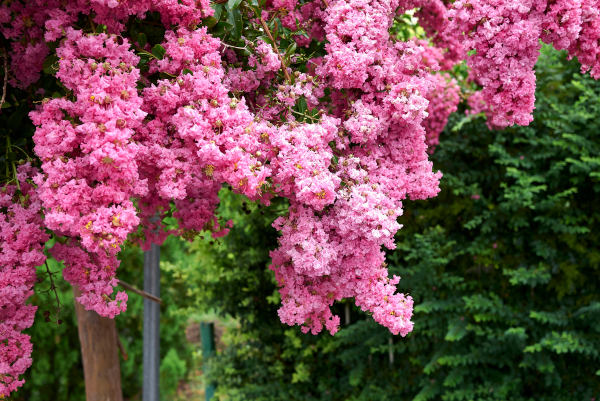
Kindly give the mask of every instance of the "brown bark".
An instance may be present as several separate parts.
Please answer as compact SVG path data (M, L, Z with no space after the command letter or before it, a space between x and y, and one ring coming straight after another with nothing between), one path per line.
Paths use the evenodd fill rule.
M120 365L118 354L117 332L116 331L115 320L101 317L95 312L86 310L79 302L75 301L75 306L78 323L78 328L84 372L86 395L86 401L123 401L121 382ZM74 289L75 297L80 295L79 289Z

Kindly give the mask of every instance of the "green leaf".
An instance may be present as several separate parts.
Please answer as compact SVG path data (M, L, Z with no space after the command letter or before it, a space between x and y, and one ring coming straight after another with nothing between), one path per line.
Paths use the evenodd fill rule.
M288 46L285 52L284 57L287 60L289 60L291 56L295 53L297 45L295 41Z
M301 113L305 113L307 110L307 104L306 100L303 96L298 99L296 104L297 106L298 111Z
M300 362L295 367L295 371L292 376L292 383L296 383L307 382L310 380L310 368L305 365L304 363Z
M362 381L363 379L364 374L365 366L364 364L358 364L350 371L349 376L349 384L354 387L358 386Z
M259 35L258 37L257 35L257 40L261 40L265 42L266 43L273 45L273 43L267 35Z
M229 12L228 17L228 21L232 28L230 33L233 38L237 40L241 38L242 28L243 23L241 13L238 7Z
M165 54L166 54L166 49L165 51L164 47L159 44L156 44L156 45L152 47L151 52L156 58L161 60L163 59Z
M228 0L227 7L230 10L238 9L239 6L242 0Z
M551 280L551 274L546 267L541 264L536 268L532 268L520 267L516 269L511 269L507 268L503 269L503 274L509 277L510 284L515 285L524 285L534 287L541 284L545 284Z
M205 25L210 29L216 25L218 21L218 20L213 17L208 17L203 20L203 25Z
M225 35L232 29L232 25L230 23L223 21L221 21L214 26L212 32L215 36L219 37L223 37Z
M224 6L221 4L216 3L212 3L211 6L214 10L214 13L212 17L218 21L219 21L221 17L224 10Z
M456 319L449 323L448 330L444 339L447 341L452 342L457 341L463 338L467 334L466 327L464 320Z
M430 384L422 388L420 392L416 395L413 401L426 401L434 398L438 394L434 386Z

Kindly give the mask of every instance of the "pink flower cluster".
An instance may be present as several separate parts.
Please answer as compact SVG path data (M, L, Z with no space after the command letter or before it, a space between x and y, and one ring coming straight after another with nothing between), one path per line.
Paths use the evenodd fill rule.
M30 343L20 331L32 323L34 308L25 305L35 279L34 267L44 261L42 223L57 236L51 255L65 263L64 277L83 292L79 301L86 307L111 318L125 309L126 293L113 295L119 250L127 238L146 246L163 241L170 233L189 239L206 229L216 237L226 234L231 224L217 219L218 193L223 184L255 201L268 204L275 195L289 200L289 211L273 223L281 234L270 265L279 284L282 302L279 314L282 323L301 326L304 332L338 331L340 318L330 311L334 302L348 298L395 334L405 335L412 330L412 297L396 292L400 277L388 278L384 248L393 249L404 199L424 199L437 195L440 176L427 158L460 98L458 83L446 72L466 57L472 79L483 88L468 98L474 112L485 112L492 127L529 123L534 105L535 67L541 39L579 59L583 70L600 77L600 7L597 0L430 0L267 0L259 19L244 15L245 30L266 34L263 22L278 17L300 48L324 42L325 54L308 60L304 69L296 70L299 55L282 58L284 44L276 34L275 43L245 41L245 49L221 42L198 24L213 12L209 0L13 0L0 4L0 33L11 42L10 84L29 89L38 79L45 59L53 48L59 61L56 75L65 96L46 100L30 115L35 127L35 154L40 158L42 173L33 178L37 188L24 178L29 168L22 168L20 190L10 185L0 193L1 266L0 275L0 311L0 395L8 394L20 384L18 377L29 364ZM148 73L141 73L140 62L123 29L131 16L142 20L148 12L158 12L166 30L162 44L165 54L150 61ZM410 40L402 43L389 35L397 15L417 8L416 16L432 41ZM73 25L88 14L91 28L73 29ZM95 23L106 26L106 33L96 33ZM166 224L166 217L174 217L177 227Z
M531 0L523 2L510 0L476 1L457 0L448 14L465 34L465 48L476 52L467 58L474 80L483 87L482 94L489 109L488 122L489 127L502 128L515 124L527 125L531 122L535 99L535 76L534 67L539 54L544 6L543 2Z
M400 227L396 221L401 212L401 200L408 196L420 198L436 195L439 175L432 172L427 157L423 121L427 116L428 101L424 95L444 89L443 80L430 84L430 74L439 68L440 53L419 43L394 45L390 40L377 60L385 64L383 70L374 63L368 70L368 81L345 102L340 102L332 111L337 117L322 115L317 123L297 122L290 110L298 98L304 98L309 107L324 107L319 102L319 79L304 73L294 73L294 82L275 83L281 62L270 46L260 41L246 71L234 67L225 72L222 67L220 42L210 37L204 29L193 31L182 29L165 33L165 57L153 63L150 71L163 73L173 77L160 80L143 91L143 110L152 118L137 131L135 139L140 146L139 172L148 183L150 196L141 197L141 216L148 231L145 239L159 240L168 233L159 223L172 200L176 204L181 236L216 226L214 210L218 201L217 192L223 182L250 198L267 202L274 195L290 198L290 214L274 223L282 232L281 247L273 253L273 268L284 283L304 283L303 289L297 290L286 285L281 289L284 302L279 315L285 323L305 325L303 330L320 331L324 324L332 333L337 330L339 319L330 314L329 307L334 301L355 296L360 305L396 333L406 334L410 329L411 299L393 292L398 279L388 280L381 246L394 247L393 235ZM321 79L330 87L342 82L324 72ZM260 93L275 85L276 97L266 100ZM240 98L230 97L231 88L248 95ZM274 116L284 113L288 123L276 123ZM369 293L367 282L381 283ZM428 72L419 73L423 63L427 63ZM386 31L386 27L379 27L373 36ZM363 270L366 274L359 281L355 276ZM361 256L370 260L367 270ZM357 247L366 251L356 254ZM283 268L290 261L290 269Z
M451 23L445 26L446 37L458 31L462 33L464 51L472 52L467 59L474 81L483 87L480 98L484 102L489 126L493 128L504 128L514 124L527 125L531 122L535 99L535 76L534 67L539 55L540 39L547 43L552 43L558 49L567 49L571 57L577 57L582 65L582 72L590 71L594 78L600 78L600 4L594 0L523 1L517 0L457 0L452 5L446 16Z
M29 2L12 1L0 3L0 32L6 39L11 40L11 70L14 76L11 77L11 84L16 87L25 88L39 79L44 60L49 53L49 49L44 40L43 26L48 16L48 7L42 6L41 1L34 0Z
M570 57L576 57L581 64L582 73L589 71L591 76L596 79L600 79L600 3L596 0L558 0L554 2L548 1L548 9L543 22L543 33L542 40L547 43L552 43L558 49L567 49Z
M408 196L419 199L437 195L440 174L433 172L427 156L423 121L427 116L428 101L425 94L434 92L429 82L430 74L423 67L425 49L419 43L394 44L388 34L394 13L399 6L397 1L333 1L327 12L325 31L329 41L324 62L317 65L316 73L327 86L339 90L332 95L336 98L331 110L341 121L322 118L320 125L332 124L321 136L331 144L337 163L312 139L315 154L321 161L314 174L332 173L319 178L318 192L312 189L313 197L303 197L300 190L290 197L290 215L277 219L274 225L282 232L279 248L272 252L273 263L272 268L281 287L282 306L278 314L284 323L302 325L302 331L317 333L324 327L333 334L338 330L340 318L331 313L330 306L340 299L353 297L359 307L372 314L374 319L395 334L405 335L412 330L412 298L395 292L399 277L388 278L383 247L395 248L393 236L400 227L396 220L402 212L402 200ZM296 183L304 179L304 163L300 162L296 167L285 170ZM293 150L302 149L303 140L297 138ZM430 70L439 68L438 62L431 61ZM332 183L324 188L322 182ZM308 132L302 136L312 138Z
M214 13L209 0L72 0L65 1L57 0L13 0L0 4L0 33L6 38L11 40L11 72L13 73L12 84L22 88L29 86L39 79L45 58L49 55L49 48L46 42L52 42L64 37L66 29L76 22L80 13L92 15L95 23L106 25L110 32L119 33L124 30L124 24L132 14L142 19L147 12L155 11L159 12L165 25L193 26L200 23L202 19Z
M160 211L168 208L169 203L172 199L178 209L174 216L179 220L180 234L184 235L207 229L214 231L218 235L224 234L213 213L219 201L217 194L222 184L227 183L235 190L255 200L261 196L269 171L265 163L264 149L254 125L254 120L243 99L230 98L228 89L223 84L225 73L223 69L219 50L221 42L208 35L205 28L194 31L182 29L177 32L167 31L163 45L166 50L165 57L154 64L152 70L170 74L174 78L160 80L143 91L143 109L154 118L137 131L136 140L142 147L139 160L141 175L147 179L150 191L148 196L142 198L142 216L148 223L153 219L160 221ZM158 224L150 229L163 234L155 238L160 241L166 233Z
M104 316L113 316L125 308L125 303L111 300L112 288L116 283L114 276L119 263L116 256L127 236L137 228L139 220L132 198L147 193L146 182L139 177L136 157L139 146L132 141L133 132L140 128L146 115L141 109L142 101L135 86L139 78L138 57L130 51L128 41L113 35L86 35L79 31L68 28L65 39L56 51L60 59L57 77L72 94L73 100L58 98L46 101L40 110L31 113L32 120L37 127L34 137L36 154L41 158L44 179L38 181L40 197L45 207L45 224L57 234L72 239L67 245L57 244L52 251L54 257L65 262L64 277L83 292L79 300L86 308L94 310ZM118 300L124 300L125 293L118 295Z
M19 378L32 363L31 355L32 347L29 336L22 332L33 324L36 307L25 303L33 293L33 287L36 281L36 266L42 265L47 257L43 254L44 244L49 238L44 229L41 211L42 204L30 179L37 172L28 165L19 166L17 177L19 185L6 185L0 188L0 398L7 396L25 382Z
M301 4L296 0L268 0L265 5L265 11L262 12L267 19L277 15L280 19L283 26L293 32L298 32L301 28L307 35L298 34L294 36L294 39L299 46L309 46L311 39L318 41L323 41L325 34L324 30L325 4L328 3L321 0L314 0L306 1Z
M431 38L437 47L445 51L443 58L439 60L444 70L448 70L463 59L465 55L461 35L461 31L454 26L449 18L449 9L443 0L418 0L416 5L418 5L419 9L416 15L420 24Z
M460 88L456 80L446 73L432 75L431 81L435 86L425 95L429 102L427 111L428 116L423 123L427 134L426 139L430 153L439 142L439 136L447 124L449 116L457 110L457 106L460 100Z

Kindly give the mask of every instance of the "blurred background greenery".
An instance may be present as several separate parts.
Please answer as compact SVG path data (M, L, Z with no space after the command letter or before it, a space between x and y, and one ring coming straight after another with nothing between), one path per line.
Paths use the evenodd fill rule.
M388 253L389 273L401 275L400 289L415 298L414 331L405 338L394 337L349 302L333 306L345 323L338 334L303 335L297 327L282 326L277 316L279 298L269 264L269 251L277 245L277 235L270 223L287 208L281 201L267 207L249 203L224 189L219 214L236 222L229 235L221 239L200 238L191 243L170 238L162 248L161 283L163 306L161 310L161 391L163 400L202 400L205 381L216 381L218 400L353 400L592 400L600 398L600 83L578 73L578 63L565 60L564 54L546 50L537 67L538 85L535 121L528 127L516 127L501 131L489 131L482 116L465 117L464 109L454 114L432 157L436 169L443 171L440 196L429 201L407 201L396 250ZM85 400L78 339L70 287L55 276L61 307L59 317L49 278L43 268L33 301L39 308L36 324L29 331L35 346L33 367L28 371L25 386L13 396L14 401ZM130 293L129 310L117 318L118 333L128 358L122 362L123 392L128 400L139 400L142 375L142 298ZM129 246L122 256L121 280L143 288L142 251ZM218 343L216 357L202 359L198 323L215 321Z

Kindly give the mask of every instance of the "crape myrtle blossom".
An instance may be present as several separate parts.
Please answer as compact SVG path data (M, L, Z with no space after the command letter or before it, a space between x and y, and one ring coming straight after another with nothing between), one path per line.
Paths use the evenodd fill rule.
M464 50L469 52L467 63L474 79L482 88L481 95L490 128L504 128L514 124L527 125L531 122L535 99L535 76L534 67L539 55L540 39L553 45L558 49L567 49L570 57L577 57L581 64L582 73L589 71L594 78L600 78L600 4L595 0L560 0L556 1L534 0L458 0L453 3L446 16L452 22L445 27L448 36L455 32L462 32Z
M36 267L44 263L46 258L43 252L44 244L49 238L44 229L41 211L42 205L31 179L38 172L28 164L19 167L17 176L18 186L13 184L0 187L0 390L0 399L8 395L23 384L23 380L19 378L32 363L31 355L32 347L30 336L22 332L33 324L36 307L25 303L33 293L33 287L36 281Z
M430 79L434 86L425 96L430 101L427 109L428 117L424 120L423 124L426 131L426 140L431 153L436 145L439 144L439 135L443 130L447 123L450 115L457 110L457 106L460 100L460 88L456 80L446 73L432 74Z
M139 217L131 199L147 192L146 181L139 177L136 157L139 146L132 142L132 136L147 114L140 110L142 100L138 95L136 84L139 78L138 58L129 48L128 42L113 35L87 35L79 31L69 28L63 41L57 50L59 65L57 76L65 87L71 91L73 100L58 98L46 101L40 109L30 114L37 129L34 136L36 153L42 161L43 179L38 180L40 198L45 208L45 225L59 234L71 238L68 245L58 244L51 251L57 260L65 260L64 278L80 288L82 295L78 300L88 309L92 309L104 316L114 316L125 308L125 303L110 299L119 262L116 256L122 244L139 223ZM127 294L120 293L117 300L124 301Z
M449 7L443 0L421 0L416 3L418 6L417 16L420 24L431 38L435 44L436 48L441 49L445 52L444 56L439 60L444 70L448 70L463 59L465 55L465 50L461 38L461 32L453 25L448 17Z
M600 77L600 7L597 0L311 0L267 0L262 8L252 11L253 2L241 2L242 35L235 42L208 22L231 12L228 5L201 0L13 0L0 3L0 30L8 49L8 85L33 98L34 150L39 172L24 166L18 171L19 186L8 184L0 193L1 264L0 283L0 396L8 395L23 382L19 377L30 364L31 343L21 331L32 324L34 309L26 304L35 280L34 267L44 262L45 228L57 239L48 253L64 263L63 277L81 290L80 303L104 316L114 317L126 308L126 293L114 293L119 251L127 239L146 248L174 234L190 240L203 230L217 237L227 234L233 222L222 222L216 214L222 186L266 205L276 196L289 200L289 210L272 223L280 233L279 246L270 253L282 300L280 321L314 333L339 331L340 319L330 307L346 297L394 334L406 335L413 329L411 296L397 292L400 277L388 277L384 250L393 248L405 199L426 199L437 195L441 176L428 160L449 117L461 99L460 86L450 71L465 58L471 80L481 87L467 98L472 113L484 113L491 128L530 123L535 99L535 63L539 55L540 39L580 60L582 71ZM429 39L400 41L390 34L398 16L412 10ZM159 34L141 41L129 22L152 18ZM36 97L44 92L52 73L61 92L37 104Z
M297 196L291 202L289 215L276 220L274 226L282 232L279 248L272 252L272 268L281 287L282 307L278 313L284 323L302 325L302 330L317 333L324 327L334 334L338 330L340 318L332 314L330 308L335 301L352 297L358 306L370 313L377 322L387 327L395 334L405 335L412 330L412 298L395 292L399 277L388 279L382 247L395 248L393 236L400 227L396 220L402 212L402 200L409 196L419 198L434 196L438 191L439 173L434 173L427 158L423 121L427 116L428 100L423 96L432 88L427 81L428 74L419 73L421 46L415 42L398 49L391 40L388 33L395 10L400 4L396 1L367 2L359 1L334 1L328 10L325 29L328 41L324 62L316 67L316 74L331 88L348 91L351 95L345 102L341 100L335 105L343 121L334 140L334 150L340 159L332 169L337 177L335 202L321 211L321 204L311 204ZM327 190L320 194L325 198Z
M501 0L487 1L473 1L457 0L448 14L464 33L465 47L475 52L469 56L468 61L474 80L483 87L482 96L490 111L488 115L488 126L495 128L504 128L513 124L527 125L531 122L535 99L535 76L534 67L539 54L542 29L542 19L545 6L545 1L505 1Z
M142 198L142 218L149 222L173 200L178 209L174 216L179 222L179 234L187 235L210 228L216 236L227 233L227 227L220 227L214 214L218 201L218 191L223 183L227 183L235 190L253 199L260 198L270 170L263 162L265 150L253 125L254 120L243 99L230 98L228 89L223 83L225 72L221 62L220 41L212 37L203 28L195 31L182 29L177 32L167 31L163 45L166 51L164 59L156 61L151 67L152 71L159 71L175 77L160 80L143 91L143 110L153 118L137 131L136 140L141 146L140 169L142 176L146 178L150 189L148 195ZM154 231L164 229L158 227L151 227Z
M14 75L12 83L16 86L25 88L38 80L43 66L43 62L50 52L48 44L63 37L66 29L76 23L80 12L93 16L93 21L97 24L105 24L110 33L119 33L124 30L125 23L132 15L142 18L149 12L159 12L163 21L167 25L175 24L185 26L197 24L205 17L213 15L214 11L210 6L210 0L39 0L15 1L0 3L0 32L6 39L14 39L11 43L11 62ZM28 68L21 68L24 64Z
M555 48L561 50L566 49L570 58L576 57L581 64L582 74L589 71L591 76L597 79L600 78L600 4L595 0L559 0L555 1L548 1L547 9L542 21L542 41L553 44Z

